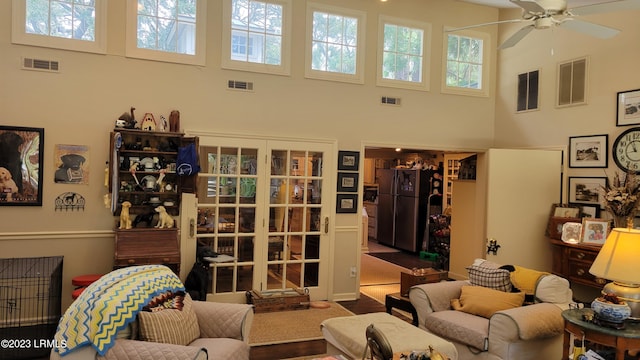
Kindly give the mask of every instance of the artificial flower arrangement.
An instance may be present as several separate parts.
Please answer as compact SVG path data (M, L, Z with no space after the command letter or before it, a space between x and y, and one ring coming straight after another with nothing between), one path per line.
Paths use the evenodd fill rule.
M629 226L628 221L632 221L640 203L640 183L635 172L628 172L622 180L620 174L616 172L614 176L613 181L603 188L603 204L606 210L611 213L614 219L614 225L618 227L623 226Z

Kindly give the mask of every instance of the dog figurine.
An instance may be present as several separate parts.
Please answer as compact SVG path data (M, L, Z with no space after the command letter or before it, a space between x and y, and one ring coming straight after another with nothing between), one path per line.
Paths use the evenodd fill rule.
M11 178L15 183L18 188L17 193L23 193L22 172L22 166L21 153L20 149L25 140L21 136L14 132L6 132L0 133L0 166L8 170L11 175Z
M174 220L167 212L164 206L160 205L155 208L155 211L159 214L159 218L158 223L155 227L156 228L173 228L174 226Z
M5 194L7 203L13 201L13 194L18 192L18 187L14 180L13 181L12 175L9 170L3 167L0 167L0 194Z
M132 204L128 201L125 201L121 204L122 208L120 216L120 224L119 229L131 229L132 227L132 223L129 210Z
M152 227L154 219L155 213L156 212L149 212L149 213L137 215L134 221L133 222L133 228L137 228L140 223L146 223L146 227Z

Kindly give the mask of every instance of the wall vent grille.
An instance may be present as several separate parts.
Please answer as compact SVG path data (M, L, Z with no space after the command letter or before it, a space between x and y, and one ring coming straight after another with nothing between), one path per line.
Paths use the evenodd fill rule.
M52 72L59 72L59 62L52 60L37 59L31 58L23 58L22 64L22 68L26 70L32 70Z
M400 98L388 97L384 97L384 95L381 99L381 104L386 105L400 106L401 104L401 100Z
M229 80L228 83L228 88L231 89L246 91L253 91L253 82L252 82Z

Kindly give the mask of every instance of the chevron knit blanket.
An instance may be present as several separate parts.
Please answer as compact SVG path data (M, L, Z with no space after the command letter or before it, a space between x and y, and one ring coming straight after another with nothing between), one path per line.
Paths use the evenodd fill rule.
M89 345L95 348L100 355L104 355L114 343L118 331L124 328L136 318L138 312L154 297L168 291L184 291L184 287L181 281L168 267L161 265L145 265L122 268L108 273L87 287L65 312L60 321L54 338L58 344L65 344L65 346L57 349L62 357L77 348Z

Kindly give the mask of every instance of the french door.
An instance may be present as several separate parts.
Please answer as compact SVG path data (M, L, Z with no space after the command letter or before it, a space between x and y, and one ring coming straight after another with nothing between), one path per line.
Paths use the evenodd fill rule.
M328 297L328 276L330 196L323 191L331 181L329 172L323 171L323 167L333 163L331 144L326 143L224 138L200 136L200 155L201 171L198 176L197 197L197 246L206 246L221 255L211 263L212 282L208 292L218 301L244 301L245 293L252 289L264 291L297 288L307 288L312 298L321 299Z

